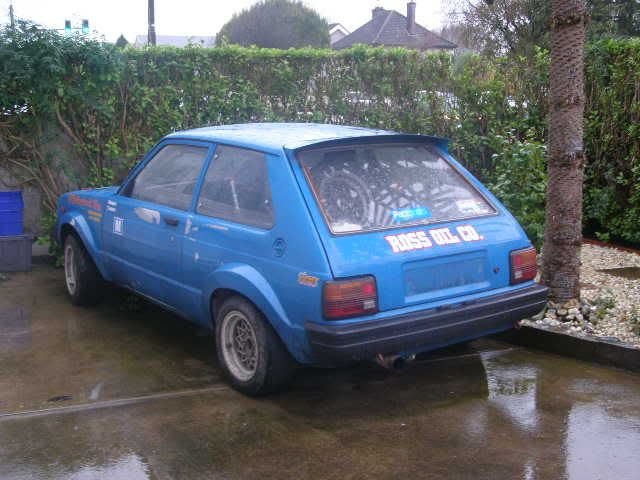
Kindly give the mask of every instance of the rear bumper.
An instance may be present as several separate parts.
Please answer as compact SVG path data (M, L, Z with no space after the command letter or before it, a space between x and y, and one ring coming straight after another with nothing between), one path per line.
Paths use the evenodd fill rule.
M525 288L468 302L409 313L378 320L345 325L318 324L309 322L305 323L305 329L315 355L321 360L342 361L359 360L369 358L379 353L392 353L423 350L478 337L511 328L515 322L533 315L541 311L546 304L548 289L538 284Z

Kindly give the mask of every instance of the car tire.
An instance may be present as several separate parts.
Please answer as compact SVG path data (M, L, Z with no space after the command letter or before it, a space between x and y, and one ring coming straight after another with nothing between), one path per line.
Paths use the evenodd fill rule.
M89 306L98 303L101 299L104 287L104 281L96 266L81 241L74 234L70 234L65 237L63 252L64 254L64 265L65 283L66 289L72 303L79 306Z
M233 387L240 392L249 396L260 396L286 389L290 383L293 374L295 362L278 336L260 311L252 304L240 296L233 296L224 301L216 313L216 343L219 362Z

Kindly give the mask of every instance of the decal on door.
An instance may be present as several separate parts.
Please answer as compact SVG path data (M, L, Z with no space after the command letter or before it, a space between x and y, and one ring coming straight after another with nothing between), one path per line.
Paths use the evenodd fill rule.
M427 231L421 230L402 234L390 235L384 237L391 247L394 254L430 248L435 245L440 246L452 245L467 242L479 241L485 239L470 225L462 225L455 228L456 233L452 232L448 227L432 229Z
M102 211L102 205L96 200L83 197L79 196L75 194L71 194L68 198L68 203L77 206L79 206L98 211Z
M102 220L102 214L103 213L92 210L89 210L88 213L88 218L98 223L100 223Z
M123 235L124 233L124 219L120 217L114 217L113 220L113 233L117 235Z

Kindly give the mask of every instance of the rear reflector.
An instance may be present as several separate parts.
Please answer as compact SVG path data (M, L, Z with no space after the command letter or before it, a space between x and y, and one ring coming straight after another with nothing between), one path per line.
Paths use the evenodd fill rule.
M534 280L537 274L537 256L535 247L510 252L510 260L511 270L510 283L513 284L521 283L527 281Z
M354 279L325 282L323 290L323 306L324 316L328 319L334 320L370 314L378 312L377 289L374 276L367 276Z

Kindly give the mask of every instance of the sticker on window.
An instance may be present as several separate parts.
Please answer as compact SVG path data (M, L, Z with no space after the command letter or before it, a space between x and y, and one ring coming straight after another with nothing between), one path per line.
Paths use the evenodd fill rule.
M468 215L472 215L484 213L486 208L484 203L479 201L475 199L464 199L462 200L457 200L456 204L461 213Z
M430 211L427 207L417 207L415 208L407 208L393 211L392 214L393 220L397 222L405 222L417 220L422 219L430 218L432 215Z

